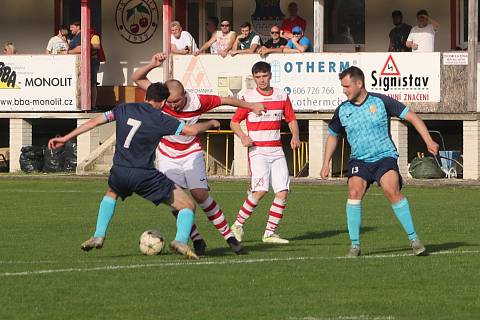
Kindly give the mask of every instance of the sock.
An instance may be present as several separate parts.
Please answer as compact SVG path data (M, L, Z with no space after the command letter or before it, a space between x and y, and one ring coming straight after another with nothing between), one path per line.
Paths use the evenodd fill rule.
M415 240L417 237L409 207L409 203L407 199L403 197L403 199L392 205L392 208L398 220L399 220L408 236L409 240Z
M177 227L177 231L176 235L175 240L182 243L187 244L189 239L189 235L190 235L194 220L194 213L191 209L187 208L186 208L179 210L176 223Z
M247 198L245 200L236 218L235 224L240 226L243 227L243 225L246 221L251 215L255 209L258 203L251 193L249 194Z
M361 200L348 199L347 202L346 207L347 223L349 235L351 242L352 246L359 246L360 244L359 235L360 237L361 217Z
M100 204L97 219L96 230L93 237L105 237L108 226L113 215L115 211L116 200L108 196L104 196Z
M203 239L203 238L199 232L198 228L197 228L196 224L193 224L191 230L190 235L190 239L193 241L199 240ZM171 212L173 214L176 219L177 217L179 212L177 210L173 210L173 208Z
M286 206L286 202L283 200L279 198L275 197L273 201L269 212L267 224L266 229L264 235L264 237L268 237L275 233L279 223L283 216L283 212Z
M215 227L225 239L227 239L233 236L231 229L221 209L215 201L209 196L204 202L200 204L200 206L206 214L209 220Z

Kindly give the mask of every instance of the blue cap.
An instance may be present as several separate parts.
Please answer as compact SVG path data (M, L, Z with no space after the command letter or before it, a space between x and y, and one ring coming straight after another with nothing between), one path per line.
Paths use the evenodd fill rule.
M299 26L294 26L296 27L292 28L292 33L303 33L303 31L301 27Z

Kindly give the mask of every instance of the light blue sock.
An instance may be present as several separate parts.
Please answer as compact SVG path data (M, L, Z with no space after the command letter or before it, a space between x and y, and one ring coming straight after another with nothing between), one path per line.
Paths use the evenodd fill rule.
M186 244L188 243L190 234L194 221L194 213L191 209L185 208L186 209L181 209L178 214L176 223L177 227L177 231L175 239L177 241Z
M348 199L346 205L347 223L349 235L352 245L353 246L359 246L360 244L359 235L360 237L361 217L361 200Z
M104 196L100 204L99 209L97 220L96 229L94 236L97 237L105 237L108 226L113 215L115 211L116 200L108 196Z
M408 199L404 198L396 203L392 205L392 208L398 220L399 220L408 236L409 240L413 240L417 238L417 236L410 211Z

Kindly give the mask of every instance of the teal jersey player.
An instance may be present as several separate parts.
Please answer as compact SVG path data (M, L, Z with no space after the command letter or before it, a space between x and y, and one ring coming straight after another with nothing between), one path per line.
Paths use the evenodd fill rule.
M390 202L396 216L410 240L414 255L421 255L425 253L426 249L418 237L414 226L408 201L401 192L402 180L397 163L398 153L390 135L390 117L395 116L412 123L426 144L429 152L433 154L438 154L438 145L432 139L424 123L416 114L401 103L381 94L370 93L366 91L363 71L356 67L349 67L340 74L340 78L344 93L348 99L337 108L328 129L329 135L326 142L324 160L320 175L324 180L330 173L330 161L336 148L339 135L346 135L351 148L351 155L348 165L348 198L346 206L347 225L351 244L347 257L355 257L360 255L361 202L368 188L372 183L377 182Z
M370 163L387 157L398 158L398 153L390 135L390 117L395 116L399 118L404 119L409 110L405 105L389 97L382 94L372 93L368 93L366 100L359 104L347 100L340 105L336 110L328 129L329 133L334 136L345 133L352 148L351 157L360 160Z

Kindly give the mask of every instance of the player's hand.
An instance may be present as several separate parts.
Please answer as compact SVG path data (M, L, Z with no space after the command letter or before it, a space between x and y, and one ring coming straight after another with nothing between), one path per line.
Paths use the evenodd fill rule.
M330 167L328 164L327 166L323 166L320 172L320 175L321 179L327 179L329 177L330 171Z
M299 137L297 136L292 136L292 138L290 144L292 149L294 150L300 147L301 143Z
M56 149L62 147L67 141L63 138L65 137L57 137L50 139L48 143L48 148L51 149Z
M215 120L209 120L210 125L212 129L216 129L220 128L221 125L219 121Z
M253 113L254 113L258 116L260 116L264 114L266 108L265 107L262 103L252 103L252 109L251 109Z
M166 61L167 55L165 53L161 52L159 52L154 55L151 60L151 63L156 67L160 66L163 62L165 59Z
M241 138L242 145L245 147L249 147L253 146L253 141L249 136L245 136Z
M434 155L437 155L439 150L439 145L435 142L433 140L428 143L427 144L427 148L430 153Z

